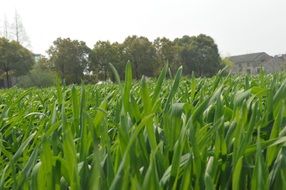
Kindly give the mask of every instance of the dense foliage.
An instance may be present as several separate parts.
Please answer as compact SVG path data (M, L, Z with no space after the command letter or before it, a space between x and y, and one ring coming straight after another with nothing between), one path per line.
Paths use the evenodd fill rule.
M0 82L5 80L5 84L3 86L9 87L12 85L11 78L13 76L19 76L28 73L34 63L34 59L31 52L27 49L15 41L10 41L5 38L0 38ZM0 86L1 88L1 83Z
M113 75L107 64L112 63L118 71L120 77L123 78L125 65L129 60L132 65L134 76L134 78L139 79L144 75L150 77L157 76L167 62L173 75L179 67L183 65L183 75L190 75L193 73L197 76L213 76L222 67L222 63L217 46L212 38L201 33L200 35L191 37L186 35L180 38L177 38L172 41L164 37L155 39L154 42L149 41L146 37L128 36L123 43L111 43L108 41L98 41L91 52L89 70L98 75L100 80L106 80L107 77Z
M132 82L132 70L128 63L126 70L125 83L51 88L22 90L15 88L0 91L0 189L150 189L286 189L286 127L286 89L285 74L234 77L218 75L208 79L199 78L181 79L182 69L180 68L173 80L164 80L167 71L165 67L156 81L146 81L143 77L141 82Z
M17 42L8 40L4 38L0 38L0 87L10 87L16 85L21 87L34 86L41 87L55 84L54 83L55 74L66 84L78 84L83 81L86 83L94 83L100 81L115 80L108 65L112 63L118 72L120 78L124 79L124 68L129 61L132 65L132 69L135 79L140 79L143 75L149 77L156 77L165 65L169 65L170 69L170 73L174 74L179 67L183 65L183 75L190 75L193 73L197 76L214 76L222 66L222 63L216 43L209 35L199 34L201 35L191 37L186 35L182 37L171 40L164 37L155 39L153 42L145 37L133 35L126 38L122 43L105 41L98 41L92 49L87 46L85 42L66 38L60 38L56 39L47 51L48 57L37 54L33 54L23 47ZM34 72L43 67L47 68L40 72ZM19 75L26 75L19 78ZM26 71L20 73L17 71ZM14 74L16 70L18 74ZM8 46L9 44L14 46Z
M50 61L56 72L58 72L59 76L61 77L62 81L64 81L68 84L76 83L80 83L82 78L83 78L84 72L88 65L88 56L90 51L85 42L76 40L72 40L69 38L64 39L58 38L57 40L53 42L53 45L49 48L48 53L50 57Z

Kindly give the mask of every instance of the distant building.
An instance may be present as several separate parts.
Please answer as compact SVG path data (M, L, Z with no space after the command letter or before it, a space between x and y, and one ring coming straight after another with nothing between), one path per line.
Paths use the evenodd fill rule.
M273 57L264 52L258 52L260 53L255 53L240 55L228 57L228 58L233 64L232 68L230 69L231 73L236 74L247 74L245 73L252 74L257 74L262 70L267 73L271 73L280 71L285 68L286 60L286 56L284 55L279 57L275 56Z
M279 66L280 70L286 70L286 54L279 54L281 55L277 55L273 57L273 60L274 64Z
M43 55L39 54L33 53L33 55L35 63L38 63L41 58L43 58Z

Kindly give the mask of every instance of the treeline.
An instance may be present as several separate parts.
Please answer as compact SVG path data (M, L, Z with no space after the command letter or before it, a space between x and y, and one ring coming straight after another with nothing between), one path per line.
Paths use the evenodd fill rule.
M165 64L169 64L170 73L174 73L182 64L184 74L189 75L193 73L197 76L212 76L221 68L222 63L217 46L211 37L203 34L196 36L185 36L171 40L164 37L155 39L153 42L144 37L132 36L127 37L123 43L104 41L98 41L93 48L89 48L84 41L72 40L69 38L58 38L47 51L48 57L36 55L15 41L11 41L4 38L0 38L0 87L7 87L15 85L24 87L33 86L38 86L43 87L53 85L57 76L67 84L80 83L82 82L91 83L104 80L113 80L113 75L108 63L113 64L122 79L124 76L124 69L127 62L131 62L134 75L134 78L139 79L143 75L150 77L156 76Z

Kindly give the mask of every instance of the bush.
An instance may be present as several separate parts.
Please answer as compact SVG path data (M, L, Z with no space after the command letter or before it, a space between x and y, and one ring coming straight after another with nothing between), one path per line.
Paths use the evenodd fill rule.
M34 86L44 88L42 87L47 87L52 86L56 84L56 80L57 76L55 72L48 70L44 70L40 68L35 67L35 68L31 70L29 74L19 77L17 81L17 86L24 88L26 88Z

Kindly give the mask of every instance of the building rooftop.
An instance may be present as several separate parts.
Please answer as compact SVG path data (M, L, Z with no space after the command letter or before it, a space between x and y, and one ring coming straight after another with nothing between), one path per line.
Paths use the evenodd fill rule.
M259 52L257 53L253 53L240 55L234 56L229 57L230 60L235 63L243 63L256 61L258 58L264 55L266 55L267 56L272 57L267 54L268 53L263 52Z

